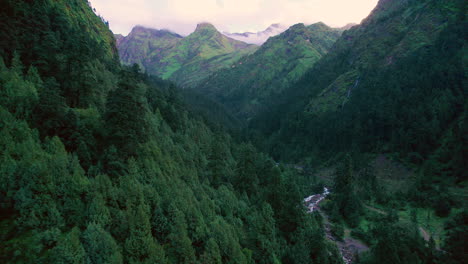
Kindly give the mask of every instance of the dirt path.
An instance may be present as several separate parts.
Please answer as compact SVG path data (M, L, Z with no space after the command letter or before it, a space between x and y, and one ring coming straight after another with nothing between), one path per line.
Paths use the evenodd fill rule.
M370 210L378 213L383 215L387 215L387 213L385 211L378 209L377 208L366 205L364 205L364 207Z

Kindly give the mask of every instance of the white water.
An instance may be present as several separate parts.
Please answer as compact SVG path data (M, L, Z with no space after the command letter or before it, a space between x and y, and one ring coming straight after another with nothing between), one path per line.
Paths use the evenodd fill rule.
M317 194L309 196L304 199L305 206L308 208L308 212L311 213L317 210L318 210L318 206L322 200L323 201L330 193L327 187L324 187L324 190L322 194Z

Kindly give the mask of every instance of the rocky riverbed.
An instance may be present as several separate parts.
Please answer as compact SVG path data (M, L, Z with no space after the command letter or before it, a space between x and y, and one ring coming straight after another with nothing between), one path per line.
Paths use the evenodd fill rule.
M323 193L319 194L315 194L305 198L304 203L307 208L307 211L310 213L317 211L321 214L324 220L324 227L327 239L331 241L336 244L339 250L345 264L352 264L356 255L369 249L367 245L363 244L361 241L354 239L350 237L346 238L342 241L341 241L334 237L331 231L331 224L326 213L322 210L320 210L320 204L330 193L328 188L324 187Z

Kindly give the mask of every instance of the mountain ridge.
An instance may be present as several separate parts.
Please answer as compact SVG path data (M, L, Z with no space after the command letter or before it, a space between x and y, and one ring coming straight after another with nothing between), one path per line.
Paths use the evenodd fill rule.
M459 84L453 83L453 87L421 88L428 82L421 80L417 83L411 81L422 77L412 75L405 80L399 78L413 73L414 69L407 68L403 62L411 60L415 68L420 67L421 74L425 74L427 80L438 74L429 67L414 62L416 54L423 54L420 60L430 61L430 56L424 51L436 49L444 31L459 17L460 1L381 1L367 18L359 25L345 31L326 55L296 83L287 89L270 104L269 110L253 121L267 134L275 134L284 143L299 146L302 151L309 152L313 149L326 155L333 145L341 150L350 144L351 133L377 134L373 142L390 142L389 136L383 132L396 125L386 118L386 114L375 104L379 102L393 108L387 109L393 118L399 120L400 135L394 131L390 132L394 138L402 138L404 133L416 133L417 128L409 124L408 116L415 120L421 120L422 116L417 114L402 95L406 93L415 100L427 105L418 107L419 110L431 104L425 94L434 91L443 94L447 104L456 109L460 109L460 102L453 94L461 94ZM464 114L440 109L448 114L440 117L431 114L429 119L437 119L439 133L449 127L448 122ZM413 147L404 146L405 150L428 158L430 148L418 147L415 143ZM438 134L425 139L431 144L433 152L444 134ZM309 137L300 143L295 141L294 128ZM397 107L387 100L394 100L406 105L410 114L405 114L403 107ZM388 72L399 72L391 79L384 81ZM305 130L297 127L322 127L321 130ZM418 92L407 90L410 82L412 87L419 87ZM448 57L437 63L445 63L449 59L459 62L454 57ZM388 127L384 130L376 124L377 120ZM442 77L450 84L456 77ZM364 148L376 144L369 142L360 146ZM355 121L365 125L353 127ZM387 87L392 82L396 88ZM419 93L421 99L413 98ZM457 67L452 67L452 73L456 71ZM369 118L373 119L372 123L367 123ZM350 128L342 127L346 123ZM344 134L349 138L345 142ZM275 114L276 119L269 118ZM433 103L434 107L441 104ZM436 55L442 52L438 49ZM406 68L405 72L399 68ZM398 145L403 143L392 142Z
M323 23L317 23L309 26L299 23L291 27L279 35L269 38L255 53L243 58L230 68L216 72L200 84L197 90L211 97L228 105L228 108L233 110L234 115L243 119L247 119L251 117L263 107L270 97L280 94L288 84L300 78L302 74L324 55L338 37L341 31L329 27Z
M139 27L135 27L129 35L122 40L118 42L118 48L121 55L122 63L129 64L137 63L148 73L167 79L174 81L183 87L194 86L201 80L213 72L219 69L228 67L243 56L251 53L258 48L254 45L249 44L232 39L223 35L210 23L203 22L198 24L194 32L185 37L179 35L165 30L157 30ZM145 32L152 32L155 34L150 34Z

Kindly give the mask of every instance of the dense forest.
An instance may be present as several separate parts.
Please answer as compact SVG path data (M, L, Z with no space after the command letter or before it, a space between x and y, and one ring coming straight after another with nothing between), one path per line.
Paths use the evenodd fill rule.
M363 263L461 263L467 262L465 250L467 230L466 214L467 146L468 127L466 122L467 108L466 56L467 24L466 17L467 1L428 1L381 1L368 18L359 25L344 32L327 55L299 80L266 106L267 110L257 116L251 121L247 132L257 145L277 159L300 162L314 168L332 168L336 172L330 185L334 186L334 194L323 207L331 217L337 236L344 236L344 230L351 230L351 236L367 242L371 250L359 260ZM426 243L420 239L418 225L425 225L433 229L433 237L426 237ZM397 169L402 166L408 168L407 177L403 170L393 174L381 171ZM438 259L442 246L449 254ZM391 159L392 166L381 166L386 159ZM432 246L436 251L423 251Z
M107 21L95 14L89 2L82 0L0 0L0 263L204 263L299 263L336 264L347 263L342 246L352 240L363 246L363 254L352 256L353 264L467 263L466 242L468 227L466 180L467 163L466 0L381 0L369 17L341 35L323 24L307 27L300 25L269 41L255 53L240 59L246 66L222 70L204 80L205 85L219 74L230 83L225 86L259 98L242 97L242 107L249 107L248 99L260 99L261 105L246 118L239 115L239 104L203 95L195 90L180 89L172 82L148 74L137 65L121 65L116 41ZM313 44L313 61L285 83L280 73L296 72L285 66L272 78L260 68L255 69L262 87L248 92L252 85L235 83L239 72L252 70L248 62L271 61L273 56L255 57L283 38ZM325 186L332 190L316 211L308 213L302 202L307 195L321 193ZM284 49L284 64L296 65L294 60L288 61L289 49ZM202 29L224 40L206 23ZM216 82L206 89L222 89L223 82ZM188 70L203 84L195 66ZM197 45L204 46L199 36ZM181 45L184 53L188 44Z
M185 106L174 84L141 73L138 66L120 67L113 36L103 20L96 16L86 1L32 1L2 0L0 42L0 142L1 147L0 224L0 258L2 263L310 263L340 263L336 246L325 240L320 217L307 215L300 205L301 195L300 178L292 171L277 165L266 155L260 153L251 145L234 139L216 125L209 125Z

